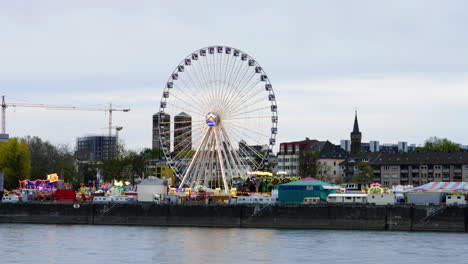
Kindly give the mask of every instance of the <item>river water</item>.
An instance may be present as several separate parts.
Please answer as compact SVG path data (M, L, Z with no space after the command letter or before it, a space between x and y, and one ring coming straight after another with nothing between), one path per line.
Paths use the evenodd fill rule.
M142 263L316 263L443 263L468 263L468 234L463 233L400 232L368 231L301 230L218 228L150 227L109 226L63 225L0 224L0 263L55 263L59 264L74 263L98 263L102 264L127 263L135 264Z

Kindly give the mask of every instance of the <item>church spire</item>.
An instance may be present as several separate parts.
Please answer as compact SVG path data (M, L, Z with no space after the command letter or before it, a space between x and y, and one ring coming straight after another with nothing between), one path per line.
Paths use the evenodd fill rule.
M351 153L354 154L359 153L361 150L361 143L362 135L360 131L359 132L359 128L357 116L357 109L355 112L355 118L354 123L353 130L350 135L351 139Z
M351 132L355 133L359 133L360 132L359 129L357 114L357 109L355 112L355 117L353 131Z

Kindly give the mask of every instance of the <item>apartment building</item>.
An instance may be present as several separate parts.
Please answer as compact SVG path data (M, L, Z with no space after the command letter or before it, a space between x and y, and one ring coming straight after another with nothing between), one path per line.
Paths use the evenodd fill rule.
M374 182L378 182L387 187L399 185L408 185L419 186L433 181L440 182L455 182L468 181L468 152L432 152L410 153L361 153L351 156L345 161L340 164L342 178L348 181L359 172L356 165L359 162L368 162L373 169L374 175Z
M291 176L299 176L299 154L304 151L309 151L318 153L318 158L317 162L319 166L318 176L319 176L333 180L340 180L340 163L348 157L349 153L340 147L335 145L328 141L318 141L307 138L302 141L288 142L280 144L280 152L278 153L277 160L278 161L277 170L282 172L286 175Z
M429 182L455 182L468 181L468 152L425 152L423 153L412 153L392 154L382 153L379 157L372 161L372 166L376 175L376 178L380 178L381 184L387 187L398 185L412 185L416 186L425 184Z

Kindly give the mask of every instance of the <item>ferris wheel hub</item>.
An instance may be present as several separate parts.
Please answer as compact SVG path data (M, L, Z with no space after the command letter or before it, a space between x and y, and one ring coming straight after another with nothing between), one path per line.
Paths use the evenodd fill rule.
M220 119L218 114L214 112L209 112L206 116L205 118L206 122L209 127L213 127L219 124Z

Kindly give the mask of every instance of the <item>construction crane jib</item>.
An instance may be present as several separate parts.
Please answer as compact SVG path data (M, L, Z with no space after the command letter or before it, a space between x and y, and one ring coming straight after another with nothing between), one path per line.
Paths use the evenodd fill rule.
M109 108L94 108L80 107L61 105L38 104L16 103L5 103L5 96L2 96L2 105L1 103L2 111L2 134L6 134L6 107L24 107L39 108L43 108L49 110L65 110L88 111L101 111L108 112L109 116L109 120L108 129L109 136L112 136L112 113L117 111L122 112L129 112L131 109L116 109L112 107L112 103L109 104Z

